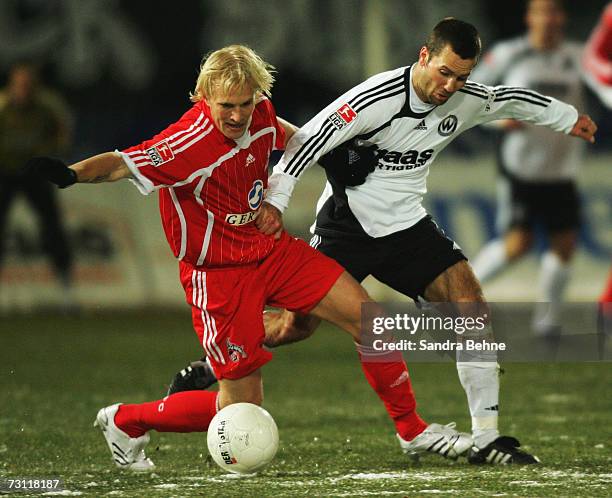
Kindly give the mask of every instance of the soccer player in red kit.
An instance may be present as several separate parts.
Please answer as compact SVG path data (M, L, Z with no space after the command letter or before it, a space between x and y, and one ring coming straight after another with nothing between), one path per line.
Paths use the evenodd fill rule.
M351 334L354 341L360 345L361 305L372 300L360 286L339 264L283 231L272 233L257 229L270 220L269 206L262 203L267 182L268 159L273 149L283 149L296 128L276 116L268 96L273 82L272 68L248 47L234 45L213 52L204 61L191 99L194 105L176 122L151 139L125 150L100 154L68 167L54 158L34 158L29 168L63 188L77 182L92 183L129 178L144 195L158 190L160 212L166 237L179 263L181 282L191 309L194 328L219 381L219 391L184 391L153 402L137 404L115 404L100 410L95 420L103 432L117 466L133 470L151 470L154 466L144 453L151 429L163 432L205 431L217 410L235 402L261 403L263 395L261 368L273 355L263 348L264 332L262 314L265 304L313 315L332 322ZM405 363L398 354L388 361L361 361L367 379L382 400L402 440L411 442L412 453L431 451L455 458L469 449L472 437L440 424L427 425L416 413L414 396ZM367 346L358 346L361 357L367 356Z
M612 2L609 2L602 12L600 19L598 23L592 32L586 44L583 56L583 68L585 72L584 77L591 88L605 104L608 108L612 108Z
M600 20L592 32L586 45L583 60L583 68L585 72L585 79L592 89L606 105L610 110L612 106L612 2L609 2L602 12ZM612 270L610 270L604 289L599 299L600 320L602 332L608 336L612 335Z

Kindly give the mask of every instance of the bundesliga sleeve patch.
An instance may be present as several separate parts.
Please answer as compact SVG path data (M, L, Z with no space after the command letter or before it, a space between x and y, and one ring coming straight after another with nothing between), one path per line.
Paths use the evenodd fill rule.
M145 150L146 153L149 157L154 166L158 166L171 160L174 158L174 155L171 148L165 139L159 142L151 147Z
M357 117L357 113L352 109L348 103L346 103L328 117L331 122L335 128L339 130L345 127L353 121Z

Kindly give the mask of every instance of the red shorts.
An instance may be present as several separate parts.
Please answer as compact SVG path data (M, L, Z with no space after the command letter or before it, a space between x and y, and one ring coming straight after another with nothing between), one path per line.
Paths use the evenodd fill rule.
M262 314L265 304L307 314L328 292L344 270L337 262L312 248L302 240L296 239L284 232L269 255L256 265L204 271L184 262L179 262L181 282L185 290L187 303L191 305L194 328L218 379L236 379L244 377L271 360L273 354L262 348L265 337Z

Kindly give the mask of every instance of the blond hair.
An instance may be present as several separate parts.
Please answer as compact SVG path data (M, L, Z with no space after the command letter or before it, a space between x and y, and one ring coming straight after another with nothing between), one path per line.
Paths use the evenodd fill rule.
M266 62L250 48L242 45L232 45L207 54L202 61L194 92L189 95L192 102L198 102L206 97L210 97L219 92L223 95L227 95L234 91L250 86L254 92L270 96L271 88L274 81L274 67Z

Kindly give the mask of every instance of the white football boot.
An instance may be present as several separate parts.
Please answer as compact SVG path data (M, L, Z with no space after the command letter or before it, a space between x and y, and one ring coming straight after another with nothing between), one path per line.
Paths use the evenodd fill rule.
M138 472L144 472L153 470L155 466L153 462L145 455L144 450L150 439L148 432L137 438L132 438L115 425L114 418L121 403L118 403L113 405L100 409L94 422L94 427L99 427L102 431L112 455L115 464L120 468Z
M402 451L416 461L421 454L428 453L438 454L448 459L455 460L460 456L466 453L473 445L473 439L471 434L458 432L455 428L456 424L453 422L446 425L434 423L430 424L423 432L410 441L405 441L398 435L396 435L400 444Z

